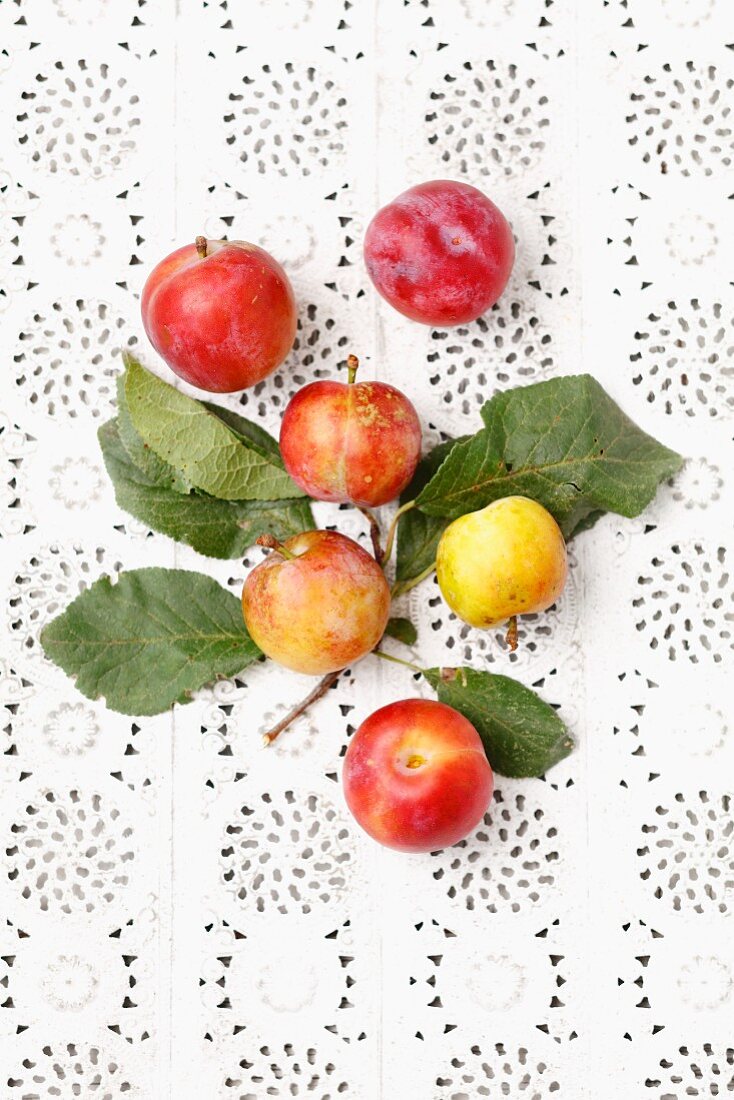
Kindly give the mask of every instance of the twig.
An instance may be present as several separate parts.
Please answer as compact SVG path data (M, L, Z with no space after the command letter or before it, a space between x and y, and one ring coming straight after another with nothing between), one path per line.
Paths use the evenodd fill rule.
M267 747L275 741L281 733L289 727L293 722L307 711L311 705L320 699L338 679L344 669L340 669L326 675L313 690L309 695L308 695L269 731L263 735L263 745Z
M368 520L373 549L374 556L378 564L382 564L384 554L381 545L381 531L376 516L367 508L356 504L358 511Z

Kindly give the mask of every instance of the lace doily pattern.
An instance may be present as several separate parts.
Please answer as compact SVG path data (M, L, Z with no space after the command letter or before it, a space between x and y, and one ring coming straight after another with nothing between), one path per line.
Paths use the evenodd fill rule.
M1 6L0 310L6 364L0 425L3 654L0 658L3 763L0 785L0 1062L8 1100L58 1097L361 1100L440 1100L724 1097L734 1090L732 910L734 855L729 785L734 749L728 703L734 622L731 531L734 332L732 185L734 73L727 5L707 0L317 0L162 0L6 0ZM429 579L395 606L417 624L419 641L405 653L422 666L466 664L519 678L558 708L579 742L578 751L540 780L499 778L485 820L454 849L413 858L378 849L349 817L340 788L341 761L357 725L380 704L431 690L407 671L366 659L266 753L261 738L312 686L310 680L262 666L201 691L191 704L151 720L119 715L82 696L40 650L42 627L99 576L146 564L206 570L236 594L261 551L214 563L153 533L116 507L95 435L114 409L123 346L160 368L139 323L139 296L149 267L174 247L198 234L259 242L286 265L300 305L296 344L284 367L253 389L221 399L275 434L289 397L308 380L341 378L350 352L364 373L403 388L421 413L427 445L478 429L482 405L498 390L588 370L638 423L689 460L641 518L607 517L572 544L570 582L556 608L520 622L520 649L510 654L500 633L475 631L456 620ZM503 299L479 321L447 330L412 325L375 296L361 260L362 235L376 208L417 180L449 176L483 187L509 218L516 240L516 265ZM348 509L317 506L317 520L368 542L363 518Z

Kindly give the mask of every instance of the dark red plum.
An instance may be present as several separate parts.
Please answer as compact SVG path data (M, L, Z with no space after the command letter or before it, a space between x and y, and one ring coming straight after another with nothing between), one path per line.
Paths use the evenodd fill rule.
M471 322L489 309L498 300L508 281L514 261L514 240L510 226L500 210L478 189L458 181L438 180L424 183L405 191L375 215L366 232L364 250L367 270L377 290L394 308L411 319L437 328Z

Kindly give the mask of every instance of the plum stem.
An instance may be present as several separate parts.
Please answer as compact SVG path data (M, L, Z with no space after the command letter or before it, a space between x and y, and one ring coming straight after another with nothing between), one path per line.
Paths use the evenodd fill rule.
M513 615L509 620L506 635L506 642L509 647L510 651L514 652L518 647L518 629L517 616Z
M354 383L359 366L359 360L354 354L349 354L347 360L348 382L350 384Z
M265 748L275 741L279 735L308 710L310 706L324 696L331 687L338 679L345 669L340 669L326 675L310 693L262 737Z
M294 560L298 557L289 550L278 540L271 533L265 533L256 538L256 544L270 550L276 551L288 560Z
M402 516L416 506L415 500L411 500L399 508L396 512L388 529L385 547L383 557L383 565L387 563L391 555L399 521Z
M436 568L436 563L434 562L415 577L403 582L396 582L391 589L391 596L395 598L406 593L416 586L434 572Z
M356 509L369 521L370 534L372 542L374 557L378 564L382 564L384 554L381 545L381 530L377 519L370 509L359 505L355 505Z
M408 668L417 673L422 674L426 671L419 666L378 649L372 651L374 655L384 660L398 664Z
M203 259L207 257L208 249L207 238L202 235L198 235L195 239L196 248L199 258Z

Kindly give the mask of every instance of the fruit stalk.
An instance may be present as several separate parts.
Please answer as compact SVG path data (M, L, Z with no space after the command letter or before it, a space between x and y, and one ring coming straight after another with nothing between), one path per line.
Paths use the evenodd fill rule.
M349 384L353 384L356 380L356 376L359 366L359 359L354 354L349 354L347 359L348 381Z
M198 235L195 239L195 244L198 256L202 259L207 258L208 251L207 238L202 235Z
M265 533L257 537L256 544L264 548L278 552L284 558L288 560L296 560L297 556L289 550L278 540L271 533Z

